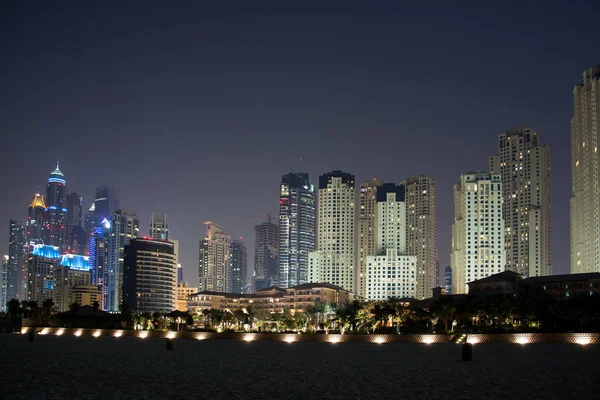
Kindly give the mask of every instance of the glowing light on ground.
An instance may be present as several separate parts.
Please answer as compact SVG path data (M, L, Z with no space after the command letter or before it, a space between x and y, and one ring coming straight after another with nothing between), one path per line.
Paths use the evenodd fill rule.
M385 341L383 337L379 336L380 337L376 337L373 342L378 344L382 344L386 342Z
M206 339L206 336L202 334L198 334L196 337L196 340L202 340Z
M80 329L81 330L77 330L74 334L77 338L78 337L82 335L82 330Z
M118 338L122 336L122 331L117 331L114 333L114 337L117 338Z
M148 331L140 331L138 335L139 338L143 339L147 337L148 335Z
M294 335L287 335L284 337L284 341L287 343L292 343L296 340L295 339Z
M63 329L59 329L58 331L57 329L56 335L58 336L63 335L65 330Z
M176 332L170 332L167 334L167 338L169 339L173 339L176 338L177 334Z
M475 344L479 343L479 339L470 337L467 339L467 343L471 344Z
M341 340L342 339L338 336L332 336L328 339L329 343L335 344L340 342Z
M21 334L25 334L28 333L28 328L21 328Z
M243 339L244 341L249 342L254 340L254 335L252 334L246 334Z
M524 337L520 337L516 339L516 343L523 345L530 343L528 342L530 341L526 338Z
M49 330L48 328L44 328L39 334L41 335L45 335L48 334Z
M587 345L591 343L591 341L590 339L585 337L580 337L582 338L577 338L575 341L576 344L583 345Z
M434 342L434 341L433 337L429 336L422 336L421 342L425 344L430 344Z
M100 330L96 330L93 335L95 338L99 337L101 335L101 331Z

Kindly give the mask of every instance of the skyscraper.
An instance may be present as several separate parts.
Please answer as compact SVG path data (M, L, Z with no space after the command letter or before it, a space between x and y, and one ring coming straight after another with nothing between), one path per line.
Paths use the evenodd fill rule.
M280 187L279 234L279 286L284 289L308 282L308 263L309 253L315 249L315 196L314 187L309 181L309 174L291 172L283 176Z
M152 213L150 219L150 231L149 233L151 238L155 240L169 240L168 219L167 214L158 214Z
M44 244L54 246L58 246L61 252L66 252L68 247L67 239L68 237L66 191L66 181L63 174L60 170L57 162L56 169L51 172L47 185L45 218L46 227Z
M108 285L108 247L111 229L111 223L106 219L102 221L100 226L94 228L90 239L89 252L89 260L91 271L91 284L97 286L101 294L101 299L100 304L103 310L107 309Z
M600 126L600 74L600 64L588 70L584 71L582 83L575 86L573 91L574 105L574 112L571 121L571 157L572 179L572 194L570 202L570 217L571 273L600 272L600 186L598 182L598 175L600 168L600 159L598 153Z
M96 187L96 194L92 209L90 211L94 217L94 226L100 226L103 220L106 219L110 221L114 212L119 209L118 193L115 187L109 186Z
M539 145L539 135L527 126L499 134L497 155L490 157L489 166L491 174L501 174L503 193L503 216L505 225L504 240L506 252L506 268L527 277L551 275L552 271L551 226L550 160L548 147Z
M436 241L436 182L428 176L419 175L408 178L403 184L406 189L405 199L406 205L406 255L417 257L417 266L416 277L417 281L415 297L421 299L431 297L431 290L436 286L438 273L437 266L438 255Z
M350 291L354 291L356 282L355 257L355 191L354 175L337 170L323 175L319 179L318 202L318 240L317 251L309 254L309 278L310 282L334 284Z
M26 240L24 227L16 221L10 219L9 224L9 251L6 269L6 290L5 294L7 301L13 299L24 300L23 296L24 294L21 289L26 282L22 282L22 272L25 261L25 248Z
M210 221L205 223L207 230L207 234L204 240L200 242L199 251L199 280L198 291L226 292L227 273L230 266L231 236L225 234L222 227Z
M124 258L125 269L124 274L124 302L133 310L139 312L171 312L177 308L177 266L173 243L162 240L132 238L130 242L125 245Z
M67 246L69 253L75 253L81 255L85 254L88 244L88 236L82 225L83 223L83 210L82 197L75 193L69 193L66 198L67 208L67 213L68 241Z
M90 286L91 282L91 269L89 261L89 257L80 255L67 254L61 256L59 264L54 266L54 277L53 300L58 312L64 312L69 310L69 306L76 301L73 291L76 287Z
M40 307L44 300L50 299L54 300L55 296L54 292L55 286L55 268L59 266L60 260L60 248L57 246L43 245L35 245L32 250L28 255L27 263L28 267L27 300L32 301L36 301Z
M7 303L10 299L8 297L8 274L9 256L4 254L1 261L0 280L0 312L6 312L7 308Z
M451 266L447 266L445 269L444 274L444 288L446 292L446 294L452 294L452 270Z
M280 268L279 255L279 227L272 222L269 214L269 220L259 225L255 225L255 246L254 269L255 274L254 279L254 289L258 290L273 286L279 286L280 282L279 277Z
M242 240L237 240L233 239L231 243L230 265L227 277L227 293L233 293L240 294L244 293L245 282L248 268L247 255L247 250Z
M502 216L502 183L500 174L490 174L482 172L469 172L462 175L459 183L454 185L454 201L455 215L452 230L452 250L451 257L452 279L452 288L453 294L464 294L468 292L467 283L504 271L506 260L504 245L504 222Z
M366 298L372 300L384 300L390 297L415 297L417 292L416 268L417 256L406 256L406 211L405 194L406 190L403 185L383 184L376 189L375 223L375 255L366 255Z
M46 206L44 200L44 196L36 193L31 204L28 206L28 218L26 227L27 229L27 241L31 244L43 244L45 237L45 220L44 222Z
M366 257L376 255L375 238L375 226L376 194L377 188L383 184L383 182L374 178L373 180L367 181L360 186L358 220L358 262L357 287L354 292L362 297L366 297Z
M105 302L108 312L119 312L121 304L123 300L123 286L124 254L125 246L129 244L130 240L139 236L139 219L136 211L117 210L114 213L110 222L110 236L108 239L108 267L105 272L107 285L107 298Z

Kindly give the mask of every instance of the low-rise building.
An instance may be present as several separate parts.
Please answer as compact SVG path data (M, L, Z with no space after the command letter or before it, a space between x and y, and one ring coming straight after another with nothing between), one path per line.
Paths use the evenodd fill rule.
M81 306L93 306L94 302L98 302L99 306L102 307L102 291L99 287L89 284L84 285L77 285L71 289L71 297L73 301L77 303Z
M600 285L600 273L596 272L594 273L568 274L536 277L527 278L520 282L521 290L539 288L543 290L549 295L555 298L564 299L583 296L596 296L600 294L598 288Z
M318 302L341 304L354 300L354 296L351 292L338 286L326 283L308 283L285 289L274 287L262 289L253 294L239 294L203 291L189 296L188 303L188 309L193 313L197 314L207 309L233 310L251 307L255 310L259 309L266 310L272 313L280 313L286 308L294 311L303 312L310 306Z
M516 293L520 282L523 279L521 275L512 271L505 271L490 276L467 283L469 290L469 294L476 295L489 295L500 294L504 295Z
M177 305L176 309L183 312L188 311L188 300L189 296L194 294L198 292L197 287L189 287L187 282L184 281L177 284Z

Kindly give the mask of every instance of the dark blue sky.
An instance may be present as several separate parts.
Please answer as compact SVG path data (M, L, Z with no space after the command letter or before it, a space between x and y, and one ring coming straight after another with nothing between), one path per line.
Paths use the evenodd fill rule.
M572 86L580 81L583 70L600 63L598 20L600 1L494 3L408 2L226 2L129 2L4 2L0 12L0 129L3 149L0 159L4 191L0 216L0 231L8 233L8 218L24 221L29 202L59 159L70 189L84 196L86 208L90 206L96 185L117 185L122 208L138 210L146 232L151 211L169 213L172 238L178 239L187 279L196 284L198 241L205 236L204 220L216 221L235 237L243 236L253 257L253 226L277 210L279 178L291 168L308 171L315 183L318 175L336 168L355 174L358 182L374 177L395 183L414 173L431 175L438 184L438 243L441 266L448 265L453 214L452 186L465 171L487 168L487 157L495 153L497 134L528 123L551 148L553 197L554 271L569 271L570 119L572 112ZM8 246L5 239L0 248L5 254Z

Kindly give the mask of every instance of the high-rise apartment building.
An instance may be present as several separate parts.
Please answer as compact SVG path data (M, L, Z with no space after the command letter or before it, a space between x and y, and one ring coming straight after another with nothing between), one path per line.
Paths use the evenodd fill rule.
M254 274L254 286L255 290L265 289L272 286L279 286L280 282L279 275L280 271L279 248L279 226L271 221L270 214L268 221L255 226L255 241Z
M317 251L309 254L309 281L317 283L330 283L354 292L356 283L355 254L355 184L353 175L340 171L333 171L319 177L318 204L318 240Z
M24 226L15 220L9 220L9 251L6 269L6 289L5 296L7 300L16 299L20 301L24 300L24 293L22 289L26 284L23 280L23 271L25 263L25 252L26 238Z
M44 243L45 235L45 229L46 227L45 220L46 205L44 201L44 196L36 193L31 204L28 206L28 218L26 226L27 238L28 243L32 245Z
M405 194L406 190L403 185L383 184L376 189L375 219L375 255L366 255L366 298L370 300L384 300L390 297L415 297L417 290L416 270L417 266L417 256L406 256L406 211Z
M309 174L291 172L282 176L280 188L279 233L279 287L287 288L308 282L309 253L315 249L315 194L314 187L309 181Z
M6 312L7 308L7 303L10 299L8 297L8 266L9 256L4 254L1 261L0 278L0 312Z
M67 252L83 255L87 252L88 244L88 235L83 226L83 208L82 197L75 193L69 193L66 198L67 207L67 213L66 217L68 230L67 234L68 238L67 248Z
M54 266L54 277L53 300L58 312L64 312L69 310L69 305L77 301L73 292L76 287L87 286L91 286L91 269L89 261L89 257L80 255L67 254L61 256L59 264Z
M571 273L600 272L600 187L599 183L600 160L598 152L600 129L600 87L600 65L584 71L582 82L574 87L573 93L574 103L574 112L571 121L571 158L572 180L572 194L570 202L570 233L571 255Z
M151 238L155 240L169 240L168 219L167 214L158 214L152 213L150 219L150 231L149 233Z
M45 202L47 207L45 211L45 222L46 226L44 244L59 247L61 252L66 252L68 249L68 239L66 189L66 180L57 163L56 169L52 171L48 179L46 197Z
M115 187L109 186L96 187L96 196L92 208L89 213L93 213L93 226L100 226L103 220L106 219L110 221L115 211L119 209L118 191Z
M415 297L421 299L431 297L431 290L437 286L437 279L439 272L437 268L438 255L436 241L436 183L432 178L421 175L408 178L402 184L406 190L405 196L406 210L406 255L417 257L417 264L416 277L417 281Z
M451 266L447 266L444 271L444 288L446 292L446 294L452 294L452 270Z
M226 292L227 277L227 273L230 266L231 240L231 236L224 233L223 227L209 221L205 223L207 230L207 234L204 240L200 242L199 251L199 280L198 291Z
M124 296L123 302L133 310L139 312L171 312L177 308L177 266L174 247L172 243L162 239L158 240L137 238L133 238L125 247Z
M452 288L453 294L464 294L468 292L468 283L501 272L505 270L506 260L504 245L504 221L502 217L502 182L500 174L492 174L481 172L469 172L462 175L459 183L454 185L454 201L455 215L452 230L452 250L451 257L452 279Z
M361 297L366 297L366 266L367 256L372 256L376 255L375 238L375 228L376 194L377 188L383 184L383 182L374 178L373 180L367 181L360 185L358 219L358 261L357 286L354 292Z
M551 246L552 230L551 225L550 160L548 147L540 145L539 135L528 126L500 134L498 142L498 154L489 158L490 174L501 174L503 193L503 215L505 227L504 238L506 253L506 268L527 277L552 275L552 251Z
M55 268L59 267L61 259L59 246L41 245L35 245L32 250L28 255L27 265L28 269L27 300L31 301L35 301L41 306L44 300L50 299L54 300L55 296L54 292L55 286Z
M101 295L100 306L104 311L107 307L106 303L108 295L108 260L109 256L108 247L111 229L111 224L109 220L104 219L99 227L94 227L90 240L89 249L89 260L91 271L91 284L97 286Z
M114 212L110 224L110 235L108 238L108 267L105 272L106 286L106 291L107 295L105 303L106 309L110 312L119 312L123 299L123 287L124 255L125 247L133 239L139 236L139 219L136 211L118 210Z
M233 293L240 294L244 293L245 284L247 277L248 264L247 257L247 249L242 240L237 240L233 239L231 243L230 264L229 270L227 274L227 293Z

